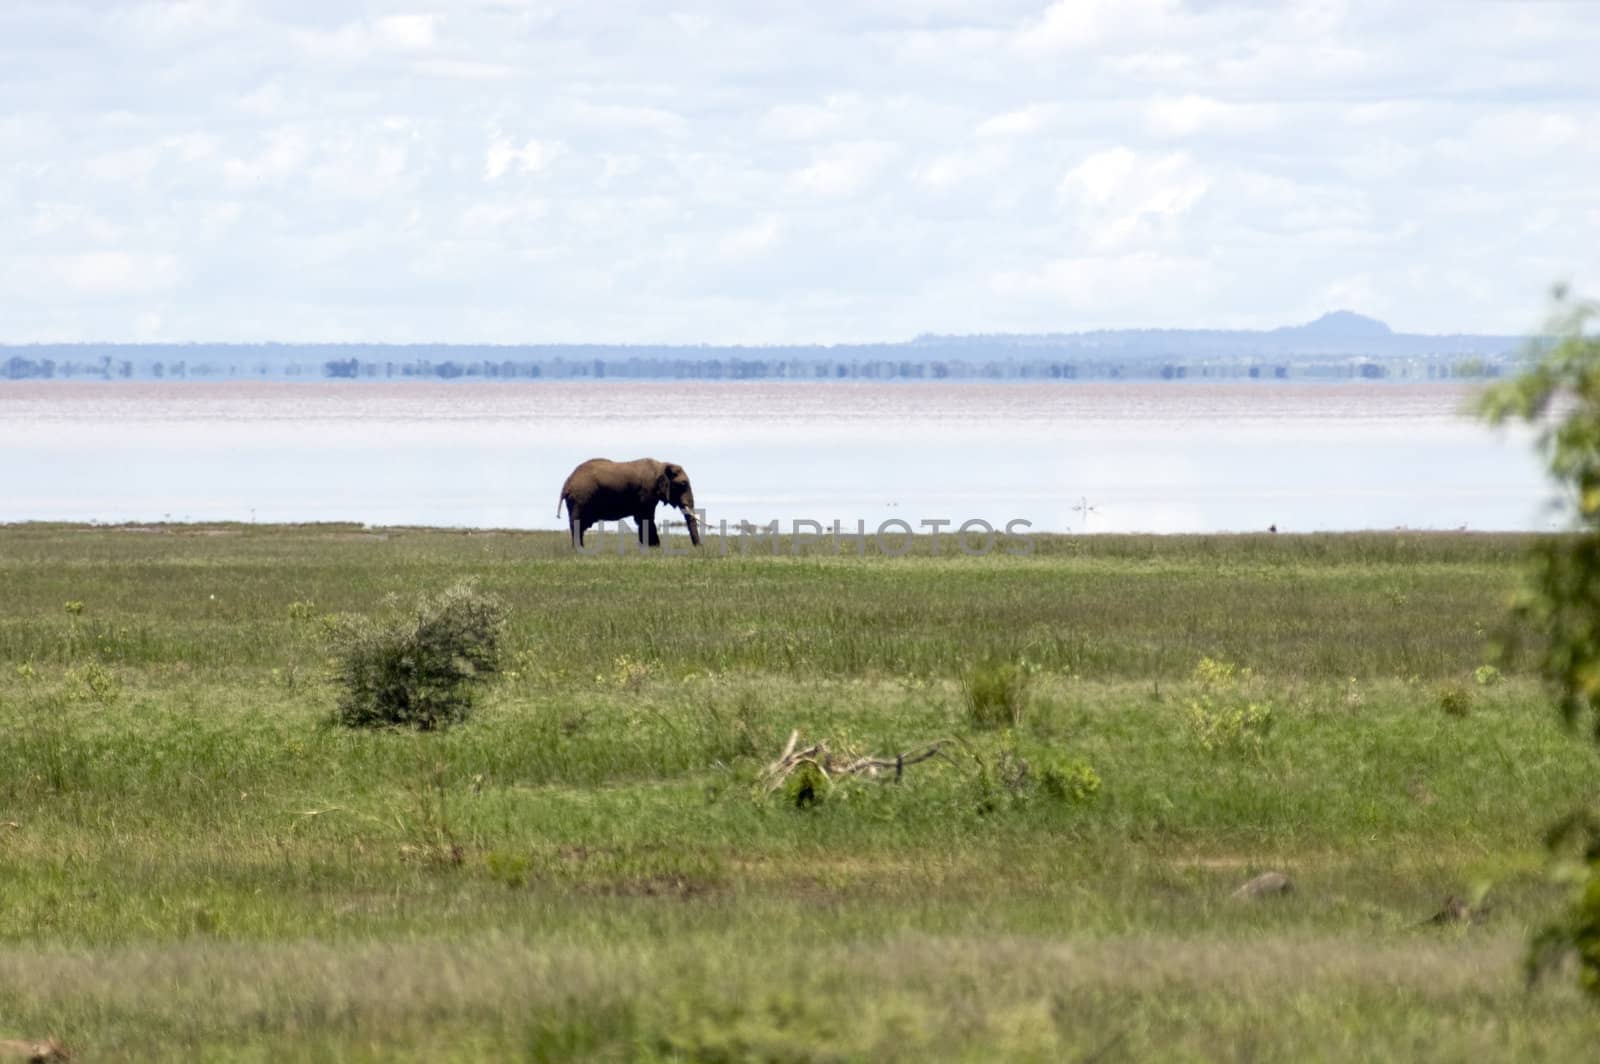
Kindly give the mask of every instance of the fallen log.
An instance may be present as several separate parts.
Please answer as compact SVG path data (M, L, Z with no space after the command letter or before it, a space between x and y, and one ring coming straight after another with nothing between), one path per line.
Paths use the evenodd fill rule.
M766 794L779 789L791 774L803 765L813 766L830 784L835 778L853 777L873 779L886 782L900 780L905 769L940 756L948 757L944 747L960 742L953 738L942 738L889 757L885 756L830 751L825 740L797 749L801 735L798 729L792 731L782 753L762 771L760 779Z

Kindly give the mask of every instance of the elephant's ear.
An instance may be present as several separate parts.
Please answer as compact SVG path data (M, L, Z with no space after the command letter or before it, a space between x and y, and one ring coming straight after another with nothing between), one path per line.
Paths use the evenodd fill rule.
M671 502L671 475L666 467L658 477L655 484L655 496L658 500Z
M681 466L674 463L666 463L663 470L666 476L672 480L676 480L683 471Z

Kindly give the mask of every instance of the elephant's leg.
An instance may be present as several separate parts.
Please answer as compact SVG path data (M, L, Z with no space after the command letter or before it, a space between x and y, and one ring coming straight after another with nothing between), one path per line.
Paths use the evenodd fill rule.
M661 543L657 524L653 515L647 520L648 536L648 545L651 547L659 547Z
M569 514L569 531L571 536L572 544L575 549L581 548L583 544L583 526L581 525L579 517L575 514Z

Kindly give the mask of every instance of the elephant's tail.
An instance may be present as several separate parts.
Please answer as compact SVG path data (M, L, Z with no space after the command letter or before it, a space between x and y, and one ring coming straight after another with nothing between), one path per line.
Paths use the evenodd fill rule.
M558 500L556 516L560 517L563 504L568 504L568 498L564 491Z

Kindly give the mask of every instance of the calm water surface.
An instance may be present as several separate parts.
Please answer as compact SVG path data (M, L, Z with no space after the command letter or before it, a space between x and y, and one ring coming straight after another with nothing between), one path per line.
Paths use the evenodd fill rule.
M1039 531L1208 531L1412 528L1531 529L1551 527L1547 487L1526 435L1496 433L1458 412L1471 390L1448 384L1130 383L518 383L50 383L0 383L0 452L5 455L0 521L345 520L383 524L556 528L555 503L566 472L585 458L652 456L685 464L714 531L718 520L856 522L1026 518Z

